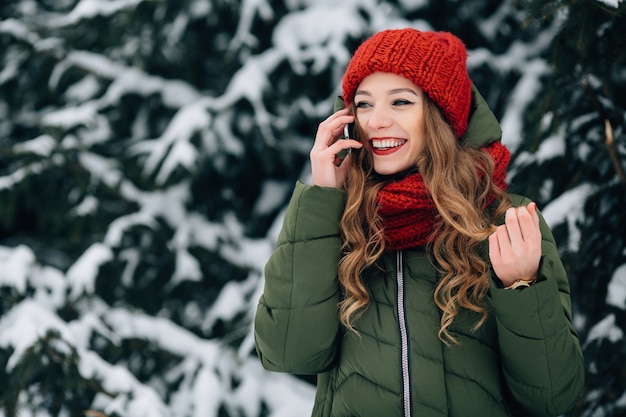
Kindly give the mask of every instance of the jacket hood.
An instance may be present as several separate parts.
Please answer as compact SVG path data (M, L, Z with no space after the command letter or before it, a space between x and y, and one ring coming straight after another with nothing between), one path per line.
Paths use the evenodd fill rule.
M461 143L473 148L479 148L500 140L502 136L502 131L498 121L486 102L474 84L472 84L472 105L468 122L468 127L465 134L461 139Z

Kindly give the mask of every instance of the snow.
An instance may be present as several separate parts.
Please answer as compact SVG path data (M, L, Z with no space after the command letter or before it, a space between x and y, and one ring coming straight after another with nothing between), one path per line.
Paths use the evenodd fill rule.
M35 256L31 249L25 246L21 245L13 250L6 248L0 248L0 263L2 267L0 270L0 285L13 287L21 294L25 293L28 275L30 271L30 267L34 264Z
M616 307L623 310L626 310L626 264L623 264L614 271L612 278L608 286L606 304Z
M540 78L544 75L548 73L549 69L544 61L539 59L528 63L526 69L511 95L504 114L501 121L502 133L502 141L509 149L513 153L517 152L523 138L523 118L524 112L521 110L526 108L530 102L534 101L541 86ZM515 59L516 62L520 62Z
M111 187L116 187L121 180L122 175L119 169L119 163L111 159L107 159L97 154L91 152L83 151L78 156L80 164L96 179ZM68 143L64 145L67 148L79 147L78 143Z
M142 2L144 0L111 0L107 1L95 0L81 0L68 15L56 19L51 22L52 26L68 26L76 24L86 19L90 19L100 15L103 16L110 16L122 10L131 8Z
M98 104L101 108L113 103L117 103L122 96L132 92L146 97L152 94L160 94L165 104L175 109L198 100L202 97L201 93L187 83L177 80L169 80L158 76L154 76L136 68L125 66L105 56L85 51L73 51L68 54L65 65L61 68L68 69L75 67L81 69L101 78L113 81L109 86L104 96L99 100ZM58 78L63 74L57 74Z
M46 266L34 265L30 273L28 282L33 288L34 294L32 298L39 306L53 310L62 308L66 301L67 297L67 293L65 277L58 269Z
M111 248L99 243L95 243L89 247L67 271L66 276L70 291L69 298L74 300L83 294L94 294L95 282L101 265L113 259L113 254Z
M83 199L81 203L74 208L70 213L71 214L80 217L87 216L91 214L95 214L99 206L99 200L93 196L89 195Z
M566 244L567 249L576 252L580 244L580 233L576 224L584 219L584 202L596 191L596 187L588 183L583 183L566 192L552 201L542 210L542 214L548 225L552 228L565 222L568 226L569 234L569 238Z
M497 30L507 26L502 22L507 18L510 11L511 4L511 0L502 1L497 11L492 15L484 20L480 26L480 30L484 36L492 39L497 35Z
M39 338L43 337L48 330L55 330L60 332L64 340L71 343L73 338L67 327L66 323L49 310L29 298L19 304L6 314L0 320L0 347L6 348L13 347L13 352L8 360L7 367L8 371L12 370L18 363L25 351L33 345Z
M509 168L509 172L507 173L509 181L516 176L521 169L534 164L538 165L565 155L566 144L565 139L565 132L564 128L560 128L556 133L543 140L535 152L521 151L515 160L515 164ZM543 186L548 188L541 191L543 195L551 195L551 184L549 181Z
M37 162L35 163L29 164L16 170L10 174L5 176L0 176L0 190L12 188L15 184L19 183L32 174L36 174L41 172L50 164Z
M93 98L97 93L100 88L100 85L97 78L95 76L89 75L78 82L69 87L65 92L65 96L69 101L82 102L86 101Z
M57 144L57 142L54 138L49 135L44 134L33 139L17 144L13 146L13 151L18 154L34 154L45 157L50 156Z
M521 77L516 86L509 96L505 111L500 121L502 129L502 141L513 154L519 149L523 136L523 119L527 106L534 101L542 85L541 78L551 71L544 59L536 58L542 51L546 49L552 40L555 32L558 28L559 19L555 19L551 26L543 32L532 42L527 44L517 41L512 43L508 50L503 54L496 56L490 51L483 48L468 50L468 59L467 64L470 71L483 65L487 65L493 70L502 74L506 74L519 69L520 62L524 62L524 70L518 73ZM494 36L494 25L505 17L500 15L502 8L499 13L494 14L491 21L482 29L485 34L490 37Z
M9 18L4 20L0 21L0 32L10 34L19 39L29 40L30 42L34 43L38 41L38 37L34 33L30 31L26 24L17 20Z
M68 129L75 126L83 124L88 126L93 124L96 118L99 117L97 111L96 103L92 102L88 102L78 106L74 106L52 112L50 112L43 117L42 122L47 126L57 128Z
M94 407L102 409L107 413L117 413L128 417L183 416L217 416L219 405L225 401L234 410L245 397L247 410L258 410L262 396L258 394L268 388L260 385L262 371L257 361L247 356L241 364L235 356L224 350L214 341L202 339L167 320L125 310L112 308L97 303L90 313L75 321L67 323L60 319L49 309L32 300L25 300L0 319L0 347L10 346L14 349L7 366L8 371L16 365L24 351L51 329L57 330L65 341L75 348L79 356L79 371L83 377L98 379L106 392L115 395L112 400L99 395L94 402ZM138 338L148 340L170 353L187 359L181 363L180 371L185 378L182 391L176 395L178 407L169 411L158 392L140 383L124 366L108 364L93 352L85 349L92 332L98 333L116 343L125 338ZM310 407L312 388L301 383L292 383L287 375L275 376L269 375L269 386L283 393L287 384L294 384L294 398L288 401L276 401L274 391L265 392L280 415ZM234 393L228 394L223 388L226 382L218 375L226 375L233 372L240 374L241 384ZM14 259L32 260L32 256L24 255L24 249L12 251L2 248L2 255L12 255ZM233 306L218 303L213 308L216 314L234 314ZM232 291L225 291L224 303L240 298L241 292L232 287ZM97 258L101 248L92 248L82 259ZM252 286L259 281L257 277L244 285ZM177 378L178 372L174 372L168 377ZM63 345L56 345L57 349L68 349ZM200 371L196 372L197 364L201 365Z
M555 158L565 155L566 146L565 141L565 133L562 127L557 133L543 140L537 151L533 154L534 162L541 164L542 163Z
M407 11L415 11L420 9L428 5L428 0L400 0L400 2L403 6L403 9Z
M348 2L331 4L319 3L315 6L297 13L292 13L281 21L274 31L273 36L274 45L286 55L296 74L303 74L306 68L303 63L313 62L313 73L317 72L328 66L328 59L334 59L343 64L347 63L351 55L344 45L347 36L356 37L364 31L366 26L364 20L359 15L354 13L354 5ZM326 22L321 26L319 22Z
M248 303L247 299L250 293L253 292L258 284L260 278L258 274L251 274L248 279L242 282L231 281L224 286L218 298L213 304L202 322L202 328L206 330L211 329L217 320L231 321L238 313L246 310Z
M599 3L615 8L619 8L621 4L625 0L595 0Z
M194 146L190 143L193 138L194 133L208 130L211 126L211 118L204 108L196 102L183 107L178 111L161 137L153 140L142 141L135 145L134 150L135 154L146 154L147 158L144 165L144 175L150 176L160 167L156 180L161 185L165 183L176 167L181 166L192 171L196 165L199 155Z
M236 50L243 45L252 46L256 46L258 43L256 38L252 33L252 26L257 15L262 19L266 21L272 19L274 14L271 5L265 0L247 0L242 2L241 13L236 32L229 45L229 50Z
M609 314L594 326L590 330L585 343L586 345L597 341L607 339L612 343L616 343L623 340L623 331L616 325L616 319L614 314Z
M259 214L262 215L268 214L280 208L279 204L283 203L284 199L291 190L293 185L288 183L270 180L265 182L262 189L260 197L256 200L254 211Z

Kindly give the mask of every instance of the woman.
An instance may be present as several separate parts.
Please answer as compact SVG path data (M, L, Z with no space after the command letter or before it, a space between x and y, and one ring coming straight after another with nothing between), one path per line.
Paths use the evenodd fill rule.
M583 386L583 357L572 321L568 282L551 233L532 201L506 192L505 174L510 154L499 141L501 133L497 121L470 81L466 67L466 49L459 39L448 33L404 29L379 32L358 47L343 78L343 97L347 109L339 110L320 124L311 153L312 185L297 184L286 214L276 251L267 263L265 289L254 320L257 350L265 369L300 374L319 374L313 416L335 417L402 416L556 416L572 408ZM338 140L346 124L355 123L354 139ZM336 154L352 149L342 164L336 162Z

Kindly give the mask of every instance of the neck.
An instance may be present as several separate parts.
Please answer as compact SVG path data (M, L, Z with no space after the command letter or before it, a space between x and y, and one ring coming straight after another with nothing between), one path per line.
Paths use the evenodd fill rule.
M373 177L382 182L392 182L401 180L411 175L419 172L417 167L412 167L405 170L395 173L387 175L377 174L379 173L374 172Z

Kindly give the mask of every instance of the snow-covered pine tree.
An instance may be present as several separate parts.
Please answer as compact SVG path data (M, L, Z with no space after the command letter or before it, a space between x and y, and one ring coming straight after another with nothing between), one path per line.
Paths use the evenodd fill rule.
M626 415L626 348L623 335L626 330L626 199L626 18L626 1L556 1L528 0L529 22L558 22L559 28L544 56L551 68L525 118L526 133L523 149L517 159L515 181L547 207L543 211L550 219L561 218L555 222L554 234L561 245L563 259L569 272L575 306L575 312L588 366L586 392L576 415L587 416L611 416Z
M272 249L284 206L296 178L306 178L308 154L317 124L330 113L349 54L361 39L382 28L400 26L453 31L468 43L472 77L504 124L505 143L517 153L511 177L517 189L537 199L553 224L570 268L581 333L585 336L592 386L576 415L619 409L619 375L607 369L618 366L604 353L617 351L624 325L623 241L616 237L625 218L619 208L619 185L608 166L593 168L601 154L597 110L573 94L564 101L541 101L552 81L550 47L566 21L560 14L543 20L536 3L529 6L535 20L514 0L427 1L331 0L39 0L17 0L0 3L0 373L0 415L77 416L306 416L312 404L313 387L299 378L262 371L255 357L250 323L262 285L263 265ZM623 155L623 69L613 66L612 97L590 76L590 87L611 118L618 155ZM584 212L576 212L564 199L580 186L593 188ZM595 22L599 42L618 35L620 27L606 15ZM587 1L623 16L606 3ZM574 60L578 50L559 51ZM584 161L591 165L577 178Z
M269 86L289 68L288 57L298 66L300 58L272 47L271 28L287 14L287 8L273 10L264 2L97 0L3 2L0 11L0 146L0 216L1 220L0 283L3 293L0 326L0 404L5 415L82 415L88 411L110 416L262 415L268 410L286 415L310 405L312 388L288 376L265 374L253 354L250 325L264 261L272 247L265 235L289 190L276 179L297 177L305 158L306 141L289 132L291 114L274 108L291 100L280 96L269 101ZM293 105L293 122L305 119Z

